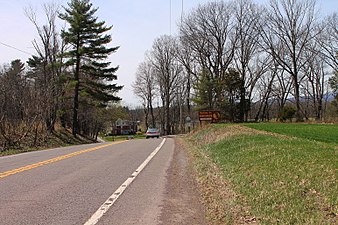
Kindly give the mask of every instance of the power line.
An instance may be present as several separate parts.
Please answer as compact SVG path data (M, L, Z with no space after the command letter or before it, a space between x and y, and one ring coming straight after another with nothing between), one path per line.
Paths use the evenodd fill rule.
M171 22L172 18L171 20L172 14L172 1L170 0L170 36L172 34L171 31Z
M0 41L0 45L1 44L5 46L16 50L26 54L30 55L30 56L34 54L25 51L12 46L4 43Z
M181 11L181 24L183 20L184 4L184 1L182 0Z

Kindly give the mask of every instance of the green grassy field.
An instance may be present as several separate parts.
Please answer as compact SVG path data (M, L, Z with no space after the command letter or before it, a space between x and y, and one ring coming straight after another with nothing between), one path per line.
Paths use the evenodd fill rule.
M233 224L247 221L238 219L249 215L262 224L337 224L338 204L338 195L337 172L338 166L337 125L277 124L251 124L247 127L278 133L272 135L241 126L211 126L190 136L185 140L192 146L200 146L192 149L194 155L199 157L196 167L201 177L205 176L204 172L209 157L219 170L219 175L236 194L234 199L220 198L223 190L213 190L221 192L215 195L224 203L236 204L229 207L245 208L247 212L240 212L236 211L222 212L224 216L212 215L212 206L208 207L212 223ZM215 221L215 217L221 218L221 221ZM298 138L287 138L292 135ZM208 190L213 187L204 187ZM204 161L200 157L206 157ZM284 134L289 136L277 135Z
M256 129L281 134L303 138L329 143L333 143L338 144L338 124L301 124L279 123L258 123L256 124L247 124L246 126Z

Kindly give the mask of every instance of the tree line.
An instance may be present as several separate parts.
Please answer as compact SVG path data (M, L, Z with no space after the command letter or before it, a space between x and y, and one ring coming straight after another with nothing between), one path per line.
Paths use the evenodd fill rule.
M106 26L105 21L99 21L95 14L97 10L89 0L71 0L66 7L61 7L55 4L44 4L45 24L39 25L36 13L32 8L25 8L25 14L35 27L39 38L32 42L36 53L29 58L26 65L19 60L14 60L8 65L2 65L0 72L0 150L18 147L24 143L29 146L35 146L47 141L49 135L54 132L57 127L69 128L74 136L81 134L89 137L96 138L98 133L112 114L113 104L121 99L115 95L122 87L113 82L117 79L116 72L119 67L114 67L108 60L108 56L117 51L119 47L108 47L112 40L109 32L113 26ZM66 23L64 28L56 27L59 19Z
M136 95L140 97L144 109L146 126L161 126L163 131L168 134L183 131L186 117L195 118L197 110L217 110L221 112L223 121L242 122L250 120L265 121L275 118L281 120L294 116L298 122L314 118L318 120L336 120L338 113L337 103L338 39L338 16L336 12L324 18L320 16L315 0L272 0L265 6L246 0L235 1L213 1L199 6L183 15L178 26L179 33L175 36L164 35L155 39L152 47L147 53L143 62L139 64L133 88Z

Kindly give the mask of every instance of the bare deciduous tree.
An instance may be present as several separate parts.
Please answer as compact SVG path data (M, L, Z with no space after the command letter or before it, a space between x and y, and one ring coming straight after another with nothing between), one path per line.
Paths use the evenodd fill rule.
M338 14L336 13L335 13L331 15L324 19L324 22L320 25L318 35L316 35L316 39L317 43L321 46L319 53L323 55L323 58L328 65L334 70L338 70L338 61L336 56L338 52Z
M181 40L192 50L201 67L200 73L203 70L208 70L209 79L217 83L223 83L226 79L226 73L233 59L236 45L236 32L233 12L234 8L232 2L218 1L220 2L210 2L204 5L201 5L190 13L190 14L183 18L180 27L180 32ZM223 91L220 85L215 90L215 96L209 104L212 108L221 107L223 100Z
M155 70L156 78L161 94L162 102L164 107L165 123L163 128L165 134L171 134L171 127L170 107L173 100L176 87L179 86L181 81L182 67L177 58L177 40L171 36L165 35L160 37L155 40L150 55L150 59Z
M234 12L235 18L237 43L233 61L236 69L240 74L243 86L241 87L240 94L240 101L239 120L244 121L250 107L249 103L251 99L251 94L259 77L261 76L265 66L267 64L268 60L261 61L257 59L261 53L261 49L259 48L260 34L260 29L262 9L252 2L244 0L235 1L235 8Z
M145 123L147 128L150 126L148 121L149 113L151 118L151 119L150 123L152 127L156 127L153 105L154 98L156 97L156 84L154 70L153 66L150 61L145 61L138 65L136 75L136 79L133 85L133 89L135 94L142 99L142 103L144 108L145 116Z
M198 71L200 67L197 61L193 51L189 48L188 44L184 43L184 39L180 38L180 42L178 43L177 56L177 57L179 61L182 65L184 69L185 73L185 77L183 78L186 82L183 83L184 87L184 91L183 92L186 98L187 111L187 115L191 118L191 93L193 88L193 84L196 79L197 79L198 75Z
M37 55L29 59L28 63L32 70L29 75L29 76L35 80L35 84L41 99L41 104L43 104L44 111L43 112L46 125L49 132L53 131L57 117L57 113L60 107L60 98L63 92L64 85L63 87L64 78L62 73L64 69L61 56L65 46L61 38L58 29L57 31L56 21L58 17L59 10L59 6L53 3L48 4L44 4L43 7L47 23L44 25L39 25L37 20L36 13L32 8L28 8L25 10L25 14L34 25L39 36L39 40L34 40L33 43Z
M304 76L301 72L302 68L306 65L306 61L304 58L304 53L306 52L306 48L310 41L313 40L316 35L314 31L315 25L315 0L270 0L270 8L266 18L266 25L262 31L262 37L265 43L265 49L283 69L291 75L293 83L293 92L295 99L295 103L297 110L296 116L298 121L302 120L300 97L300 82Z

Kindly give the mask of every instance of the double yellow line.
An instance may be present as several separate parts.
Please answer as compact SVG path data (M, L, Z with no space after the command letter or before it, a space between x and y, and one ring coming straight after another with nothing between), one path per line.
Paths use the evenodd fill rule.
M0 179L4 178L8 176L23 172L29 170L49 164L59 161L69 158L85 153L101 149L112 145L122 143L127 141L118 141L120 142L116 142L103 145L87 149L79 151L65 155L54 158L36 163L8 171L0 173Z

